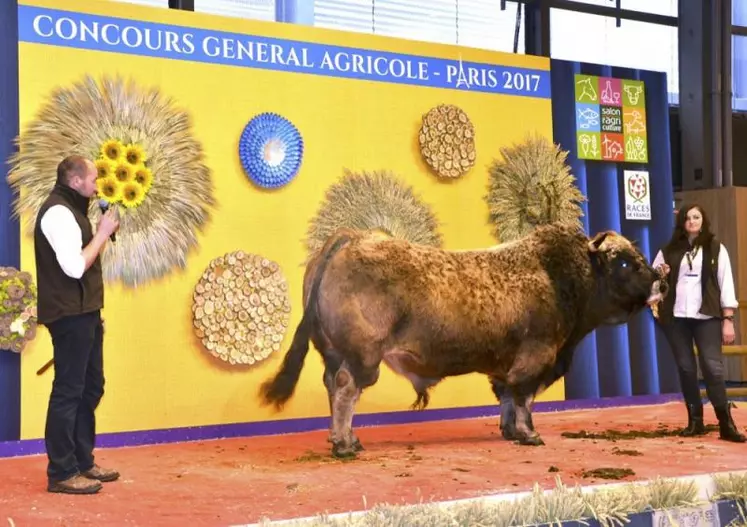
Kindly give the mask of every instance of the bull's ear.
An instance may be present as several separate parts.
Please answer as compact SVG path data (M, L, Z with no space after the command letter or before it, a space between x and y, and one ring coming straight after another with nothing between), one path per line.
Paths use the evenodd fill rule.
M588 248L591 253L599 252L602 244L610 233L610 231L605 231L595 235L588 243Z

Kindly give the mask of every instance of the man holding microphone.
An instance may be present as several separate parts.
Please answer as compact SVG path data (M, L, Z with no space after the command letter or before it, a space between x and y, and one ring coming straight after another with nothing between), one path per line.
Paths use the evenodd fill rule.
M55 374L46 419L45 442L48 459L48 491L75 494L94 494L102 488L101 482L114 481L120 476L116 471L104 469L94 463L95 429L95 411L104 392L103 360L102 356L103 330L101 311L104 305L104 291L100 254L107 241L119 229L119 217L114 207L102 215L95 235L88 214L90 200L96 193L97 170L93 162L81 156L73 155L65 158L58 164L56 184L38 212L34 233L38 303L37 310L38 322L46 326L52 338Z

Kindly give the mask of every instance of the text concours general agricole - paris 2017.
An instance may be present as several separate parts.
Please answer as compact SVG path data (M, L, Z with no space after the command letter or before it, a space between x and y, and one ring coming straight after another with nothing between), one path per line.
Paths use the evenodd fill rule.
M24 42L183 60L357 79L542 98L550 99L550 74L547 70L489 64L386 52L209 30L181 26L19 5L19 40Z

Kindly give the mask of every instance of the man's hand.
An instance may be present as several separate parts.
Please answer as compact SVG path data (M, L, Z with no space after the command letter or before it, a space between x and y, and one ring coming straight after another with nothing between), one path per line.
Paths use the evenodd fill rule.
M670 270L670 268L667 264L663 263L658 266L656 270L659 272L661 277L665 277L669 274Z
M98 227L98 231L103 231L101 235L105 235L105 238L108 238L119 229L120 222L119 221L118 215L115 209L109 208L102 216L99 222Z
M118 212L114 209L109 209L102 216L99 222L97 231L93 238L83 250L83 255L85 263L85 270L89 269L100 253L112 233L117 232L119 225Z
M735 340L735 335L734 324L732 320L724 319L722 325L722 340L723 344L728 345L732 344Z

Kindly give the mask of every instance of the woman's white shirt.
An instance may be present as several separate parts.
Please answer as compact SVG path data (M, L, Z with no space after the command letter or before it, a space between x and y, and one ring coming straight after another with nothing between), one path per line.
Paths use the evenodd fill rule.
M673 313L675 317L702 319L711 318L699 313L702 302L701 274L703 259L703 252L701 247L692 260L692 270L686 254L682 257L676 284L676 295ZM735 288L729 256L725 246L721 244L718 258L717 277L718 283L721 293L720 303L722 308L730 308L735 309L739 306L735 293ZM659 251L652 265L655 268L664 263L663 251Z

